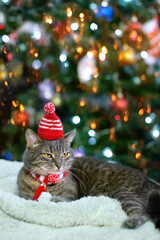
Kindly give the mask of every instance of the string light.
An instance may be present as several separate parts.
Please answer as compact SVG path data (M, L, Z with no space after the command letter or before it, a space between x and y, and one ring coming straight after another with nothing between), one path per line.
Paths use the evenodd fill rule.
M19 109L22 113L24 111L24 107L21 103L19 106Z
M96 143L96 139L92 137L91 138L90 137L88 141L90 145L95 145Z
M81 47L77 47L77 49L76 49L79 54L81 54L83 52L83 48Z
M66 13L68 17L71 17L72 15L72 11L70 7L69 6L66 10Z
M77 125L78 124L79 124L81 120L79 116L75 116L72 118L72 122Z
M98 25L95 23L91 23L90 28L92 31L96 31L98 29Z
M105 157L111 158L113 155L113 153L110 147L106 147L102 152Z
M152 121L151 117L147 116L145 119L145 122L148 124L150 124Z
M41 68L42 64L40 60L34 60L32 64L32 67L37 70L39 70Z
M148 53L146 51L142 51L140 54L141 58L146 59L148 57Z
M109 53L108 52L108 50L106 46L102 46L102 52L105 54Z
M157 123L155 126L154 124L153 130L152 128L151 134L153 137L153 138L157 139L155 138L159 138L160 134L159 127Z
M52 24L53 22L53 20L51 16L45 16L45 22L49 24Z
M135 155L135 157L137 160L140 159L141 155L140 151L139 153L138 151Z
M10 39L9 39L8 35L3 35L2 37L2 41L6 43L9 42Z
M115 35L119 37L122 37L123 35L122 31L120 29L116 29L115 31Z
M140 109L139 112L139 114L141 117L144 113L144 109Z
M104 61L106 59L106 55L102 52L101 53L100 51L99 56L100 61Z
M92 58L93 56L93 52L92 51L88 51L87 54L88 58Z
M74 31L78 30L79 26L77 23L72 23L71 25L71 29Z
M59 58L61 62L65 62L67 59L67 55L64 51L63 53L61 53Z
M94 122L92 122L90 126L92 129L96 129L96 123Z
M83 23L84 19L84 13L80 13L79 15L80 19L80 21L82 21Z
M14 100L12 100L12 105L13 107L17 107L19 104L19 102Z
M86 101L82 100L80 102L80 106L83 107L84 107L86 103L84 102Z
M94 137L96 134L95 130L92 129L88 131L88 135L91 137Z

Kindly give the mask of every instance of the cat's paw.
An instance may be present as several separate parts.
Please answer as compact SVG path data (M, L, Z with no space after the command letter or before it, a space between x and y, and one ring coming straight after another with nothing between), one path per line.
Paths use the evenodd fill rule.
M142 225L148 220L147 216L140 216L136 215L134 216L130 216L124 223L124 227L132 229L134 229Z
M133 229L138 227L138 226L142 225L142 223L141 219L138 219L134 217L129 217L124 223L124 227Z

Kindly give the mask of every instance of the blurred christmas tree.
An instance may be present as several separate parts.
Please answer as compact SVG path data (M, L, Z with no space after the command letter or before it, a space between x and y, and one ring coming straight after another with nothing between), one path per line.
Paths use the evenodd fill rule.
M46 102L51 101L55 104L57 113L63 124L65 132L77 128L77 139L74 143L75 156L88 155L93 155L97 157L105 157L109 160L113 160L140 169L154 179L160 180L160 98L159 94L160 86L160 45L159 18L160 2L153 0L78 0L74 1L10 0L1 0L0 5L0 124L0 148L1 158L20 160L25 147L25 141L24 134L27 127L31 128L36 131L40 120L44 114L43 107Z

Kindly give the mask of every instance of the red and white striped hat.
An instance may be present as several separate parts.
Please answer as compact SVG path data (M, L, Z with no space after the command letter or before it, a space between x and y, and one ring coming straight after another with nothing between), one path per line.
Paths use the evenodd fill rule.
M44 109L46 113L44 117L41 120L38 129L38 136L42 139L50 141L57 140L63 137L63 127L61 122L57 115L55 113L55 107L53 103L51 102L50 102L45 105Z

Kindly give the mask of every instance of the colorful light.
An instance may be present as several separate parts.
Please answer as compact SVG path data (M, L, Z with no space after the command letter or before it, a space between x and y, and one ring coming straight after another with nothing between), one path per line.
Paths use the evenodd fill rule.
M145 122L148 124L150 124L152 121L151 116L150 118L149 116L145 118Z
M2 37L2 41L6 43L9 42L10 39L9 39L8 35L3 35Z
M72 122L77 125L78 124L79 124L81 120L79 116L75 115L77 116L75 116L72 118Z
M65 62L67 59L67 55L64 51L63 53L61 53L59 58L61 62Z
M110 158L113 156L113 153L110 147L106 147L102 152L105 157Z
M88 135L91 137L93 137L97 134L96 133L93 129L88 131Z
M41 68L42 64L40 60L34 60L32 64L32 67L37 70L39 70Z
M74 31L78 30L79 26L77 23L72 23L71 25L71 29Z
M96 143L96 139L92 137L91 138L90 137L88 141L90 145L95 145Z
M98 29L98 25L95 23L91 23L90 28L92 31L96 31Z

